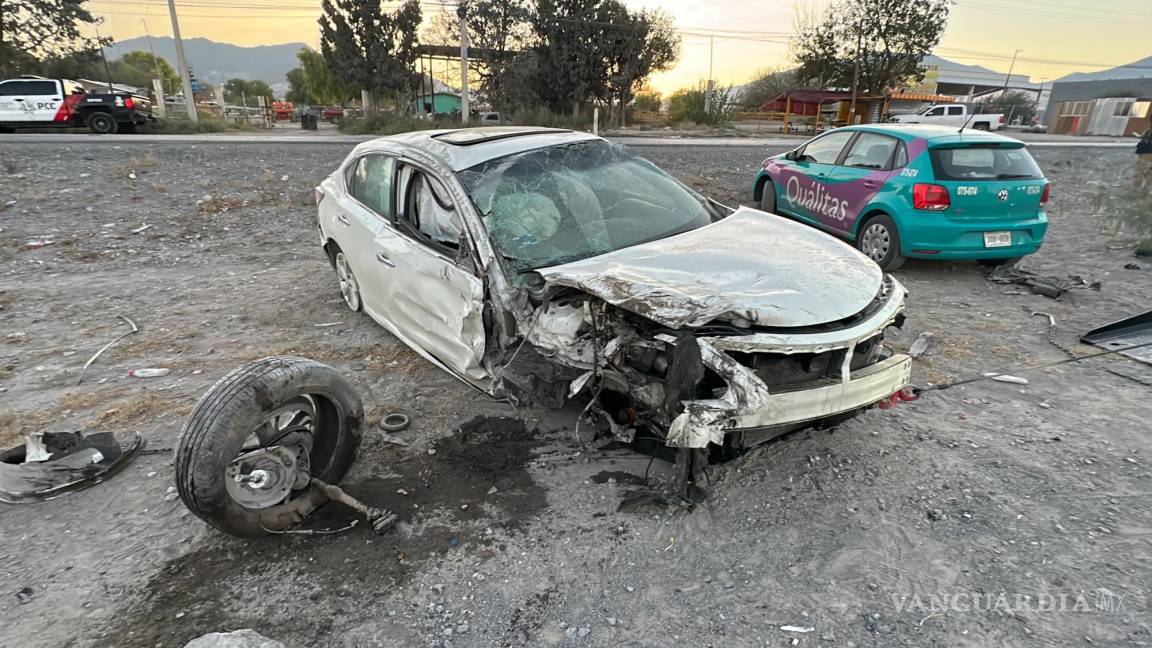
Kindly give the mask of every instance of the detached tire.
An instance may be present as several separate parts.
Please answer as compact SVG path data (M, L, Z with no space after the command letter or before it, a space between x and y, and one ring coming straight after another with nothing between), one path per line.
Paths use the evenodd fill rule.
M309 424L301 423L309 417L292 414L297 435L309 439L309 475L331 484L340 482L354 461L361 437L364 406L352 386L333 368L312 360L296 357L269 357L241 366L218 381L197 403L180 435L176 452L176 483L180 497L191 512L223 532L242 537L257 537L283 530L299 522L327 500L310 485L288 493L283 501L256 509L240 504L229 491L227 470L235 459L249 450L244 443L258 436L260 447L278 445L267 436L283 439L282 412L304 410L311 415Z
M93 133L100 134L115 134L118 129L118 124L110 113L96 112L89 115L85 122L87 126Z

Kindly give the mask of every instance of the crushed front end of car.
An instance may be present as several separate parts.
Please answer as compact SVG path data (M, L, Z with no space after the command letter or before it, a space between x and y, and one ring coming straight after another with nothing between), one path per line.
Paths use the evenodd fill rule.
M744 448L806 425L834 421L881 401L909 385L910 357L892 353L883 345L884 330L903 321L905 288L848 246L788 220L744 208L715 223L686 233L575 262L538 270L530 294L531 314L519 323L525 338L501 373L505 387L553 405L583 392L590 401L587 412L597 413L618 438L627 441L641 429L673 448L703 448L714 445Z

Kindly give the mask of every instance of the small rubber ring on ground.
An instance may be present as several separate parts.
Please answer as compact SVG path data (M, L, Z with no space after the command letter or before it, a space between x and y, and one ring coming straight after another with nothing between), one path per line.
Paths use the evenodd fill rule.
M378 426L381 431L388 433L394 433L406 430L410 424L410 419L407 415L400 413L393 413L387 415L379 422Z

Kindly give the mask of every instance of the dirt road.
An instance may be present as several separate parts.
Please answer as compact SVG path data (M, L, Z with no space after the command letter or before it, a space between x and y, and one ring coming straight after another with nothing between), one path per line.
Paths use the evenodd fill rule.
M665 467L627 449L581 451L572 431L573 412L515 411L487 401L409 351L366 317L346 312L316 239L311 187L348 153L342 144L5 144L0 156L0 437L7 448L23 430L139 430L153 450L106 484L49 502L0 508L0 647L176 647L205 632L251 627L292 647L450 646L1152 646L1149 588L1152 578L1152 453L1148 423L1152 368L1110 357L1031 373L1028 386L984 382L935 393L893 410L873 410L834 431L797 433L709 471L712 498L697 508L620 504ZM360 389L371 422L392 410L413 415L406 448L370 436L345 486L358 497L402 512L398 530L382 538L361 527L330 536L284 536L249 542L221 536L187 513L174 495L170 449L193 402L221 375L246 360L286 352L316 358L344 371ZM1057 301L989 282L975 264L911 262L896 274L910 290L907 325L890 343L904 349L924 330L936 335L928 354L916 361L913 381L922 384L1065 358L1048 340L1046 311L1057 320L1056 341L1084 353L1074 340L1086 329L1148 309L1152 301L1152 260L1134 258L1129 244L1111 235L1113 209L1137 199L1121 174L1133 156L1120 149L1044 148L1035 154L1054 184L1049 242L1023 266L1037 272L1103 282L1100 291L1077 290ZM730 204L747 201L752 177L768 148L637 148L694 187ZM79 369L93 352L122 331L121 313L142 326L95 362L78 386ZM353 516L329 506L314 526L339 529ZM143 366L172 369L164 378L135 379L126 372Z

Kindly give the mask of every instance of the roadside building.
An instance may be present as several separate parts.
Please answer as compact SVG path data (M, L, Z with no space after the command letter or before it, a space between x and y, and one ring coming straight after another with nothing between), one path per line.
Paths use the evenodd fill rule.
M440 91L434 93L419 95L414 101L414 109L419 114L459 113L462 107L462 102L460 94L452 92Z
M1152 77L1139 78L1062 82L1053 84L1046 114L1048 132L1057 134L1125 136L1143 132L1152 125Z

